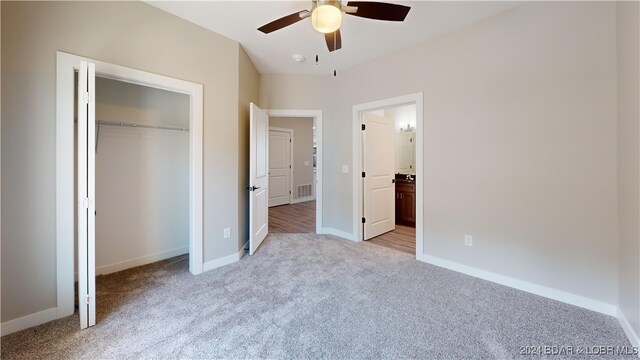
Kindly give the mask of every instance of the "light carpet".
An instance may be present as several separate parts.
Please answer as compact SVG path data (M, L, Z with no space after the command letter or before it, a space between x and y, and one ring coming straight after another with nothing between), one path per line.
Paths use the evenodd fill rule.
M352 242L331 237L312 234L269 235L255 256L246 256L239 262L196 276L189 274L187 255L97 278L97 326L80 331L76 315L3 337L1 341L2 359L130 359L163 358L207 359L214 358L316 358L339 359L404 358L436 359L509 358L520 357L521 346L631 346L614 318L419 262L409 255L372 244Z

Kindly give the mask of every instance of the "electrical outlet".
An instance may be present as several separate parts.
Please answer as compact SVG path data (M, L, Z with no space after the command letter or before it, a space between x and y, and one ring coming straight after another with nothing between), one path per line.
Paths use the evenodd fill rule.
M464 244L467 246L472 247L473 245L473 237L470 235L465 235L464 238Z
M308 161L304 161L304 165L307 166L311 165L310 164L310 162Z
M349 173L349 166L347 165L343 165L342 168L342 173Z
M230 238L231 234L231 229L229 228L225 228L224 231L224 238Z

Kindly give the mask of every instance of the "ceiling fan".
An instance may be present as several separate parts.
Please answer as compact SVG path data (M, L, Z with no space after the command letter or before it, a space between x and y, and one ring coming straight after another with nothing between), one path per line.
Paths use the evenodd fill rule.
M304 19L311 17L312 26L319 32L324 33L327 46L330 52L341 48L341 39L340 28L342 21L342 13L365 18L377 20L396 21L404 21L411 7L407 6L380 2L358 1L350 1L344 6L340 0L312 0L313 4L311 10L304 10L294 13L271 22L257 29L266 34L267 34L293 24Z

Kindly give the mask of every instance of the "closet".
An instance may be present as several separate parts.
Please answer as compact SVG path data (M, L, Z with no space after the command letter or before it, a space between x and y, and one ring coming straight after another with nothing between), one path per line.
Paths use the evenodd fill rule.
M106 274L189 253L189 96L182 94L96 76L95 83L95 117L96 121L95 146L96 221L95 260L96 275Z

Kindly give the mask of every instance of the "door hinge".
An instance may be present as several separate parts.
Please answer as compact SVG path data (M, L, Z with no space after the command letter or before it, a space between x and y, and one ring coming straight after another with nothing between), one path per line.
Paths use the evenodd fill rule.
M289 192L290 195L292 193L290 189Z
M362 172L362 178L365 178L366 174L365 172Z
M90 94L89 92L85 92L82 96L82 99L83 103L88 104L90 101Z
M362 222L363 224L366 223L366 218L364 217L362 217Z
M410 142L414 141L413 140L413 138L410 138Z
M90 304L90 296L88 295L86 295L84 299L84 303L87 305Z
M292 165L289 165L290 170L292 167Z
M290 139L290 144L292 141L292 139Z
M361 130L362 129L364 131L366 127L365 124L362 124Z
M89 198L85 198L80 200L80 204L82 208L87 209L89 208L91 202Z

